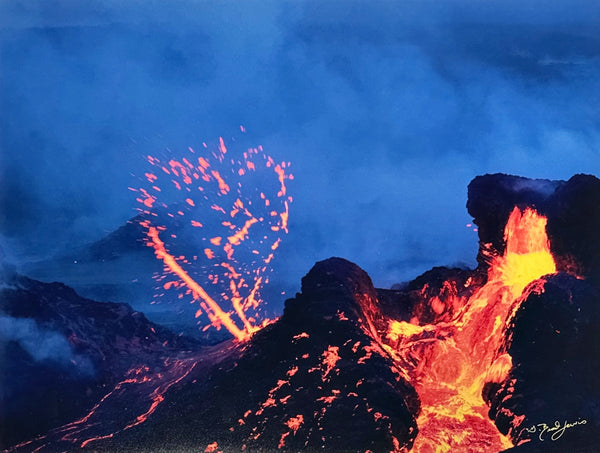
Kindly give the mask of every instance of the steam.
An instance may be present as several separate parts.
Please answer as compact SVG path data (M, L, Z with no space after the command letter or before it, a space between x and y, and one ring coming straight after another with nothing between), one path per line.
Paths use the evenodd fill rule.
M49 362L64 367L69 368L76 367L81 374L88 375L93 374L93 366L91 361L86 357L74 353L73 349L64 336L57 332L41 328L37 324L33 319L23 318L18 318L7 316L0 316L0 342L16 341L36 362Z
M455 260L475 264L476 236L464 226L470 222L465 209L467 184L477 174L505 172L536 178L564 179L581 172L599 174L600 128L594 99L600 97L598 31L589 18L598 17L598 3L581 0L575 3L527 1L487 2L379 2L375 8L362 2L170 2L168 9L162 2L92 2L87 7L71 1L30 2L27 6L4 1L0 15L2 71L0 82L0 149L0 232L12 245L6 249L23 261L99 239L132 217L135 202L125 188L134 184L131 174L142 175L146 169L143 157L168 147L183 150L222 135L227 139L243 124L252 142L261 143L276 160L292 161L295 171L293 219L275 271L288 293L293 293L301 277L317 259L341 255L363 266L380 286L388 286L437 265L452 264Z

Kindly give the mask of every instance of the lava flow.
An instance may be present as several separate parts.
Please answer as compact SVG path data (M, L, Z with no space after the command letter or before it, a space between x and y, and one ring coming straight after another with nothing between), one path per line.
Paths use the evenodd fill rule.
M179 299L190 298L200 305L194 314L197 319L205 313L211 322L204 327L226 328L237 340L245 340L269 321L260 311L260 290L267 282L271 262L284 234L288 232L289 203L293 201L287 192L286 181L294 178L288 172L289 162L276 163L261 147L248 149L237 157L230 157L224 139L220 138L217 146L211 152L205 143L200 154L190 147L186 156L179 159L148 156L148 162L158 170L144 174L149 187L129 190L139 193L138 201L143 207L139 209L144 218L140 223L146 230L148 246L154 248L156 257L164 262L164 273L156 277L162 290L179 290Z
M522 293L528 284L545 275L555 273L556 269L545 230L546 218L529 208L522 211L515 207L508 220L504 234L506 246L503 256L491 256L487 282L465 301L463 308L457 313L452 321L425 325L418 325L392 320L387 338L393 343L395 357L407 372L421 399L421 413L417 420L419 431L413 450L418 453L470 452L499 451L513 446L508 438L501 435L487 415L488 408L481 396L485 382L501 382L513 365L509 354L498 354L509 321L523 298ZM432 305L441 301L431 300Z

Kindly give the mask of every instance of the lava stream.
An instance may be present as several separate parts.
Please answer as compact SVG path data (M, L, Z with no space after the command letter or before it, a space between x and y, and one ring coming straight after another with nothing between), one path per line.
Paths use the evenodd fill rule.
M170 388L185 379L198 366L199 362L197 355L188 357L173 359L165 358L163 364L152 369L145 365L140 365L129 370L125 377L119 382L92 407L86 415L79 419L50 431L45 435L12 447L6 452L19 451L55 451L60 444L61 451L71 451L78 448L84 448L96 442L112 438L116 435L145 422L155 411L164 400L164 396ZM123 426L123 415L129 421Z
M471 452L496 452L513 446L508 438L501 435L487 414L488 408L481 395L484 384L490 381L501 382L512 366L512 359L507 353L496 357L510 319L520 304L525 286L543 276L557 272L545 230L547 219L528 207L523 211L515 207L508 220L504 234L506 245L505 254L491 258L487 282L473 294L452 322L420 326L398 321L391 321L387 339L394 340L396 357L406 370L421 399L421 412L417 422L420 430L413 449L417 453Z

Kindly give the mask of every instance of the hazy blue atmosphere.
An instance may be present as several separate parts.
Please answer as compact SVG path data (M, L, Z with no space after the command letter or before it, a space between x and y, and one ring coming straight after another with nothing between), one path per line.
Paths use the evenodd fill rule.
M363 267L380 288L409 279L436 265L475 264L477 234L465 225L471 221L465 207L468 182L478 174L502 172L537 178L567 179L576 173L600 174L600 7L599 1L373 2L55 1L19 2L0 0L0 238L5 260L18 264L51 256L101 238L133 217L137 204L128 188L149 168L143 157L169 149L176 153L239 135L241 124L247 129L246 141L260 145L278 161L290 161L292 174L289 231L274 262L273 281L290 292L299 290L300 279L317 260L341 255Z

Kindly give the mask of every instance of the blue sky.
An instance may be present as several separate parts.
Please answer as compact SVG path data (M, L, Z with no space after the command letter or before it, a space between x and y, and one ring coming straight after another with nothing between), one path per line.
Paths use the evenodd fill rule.
M316 260L341 255L365 268L379 287L411 278L435 265L475 262L476 234L465 226L471 219L465 209L467 184L475 175L502 172L537 178L566 179L578 172L600 175L600 3L593 1L304 2L112 1L95 2L57 1L16 2L0 0L0 230L2 249L14 263L47 256L94 240L115 229L135 214L136 203L127 188L148 168L143 157L170 148L174 153L238 134L240 124L247 128L247 140L263 147L277 160L292 161L292 168L290 229L274 267L281 286L293 291Z

